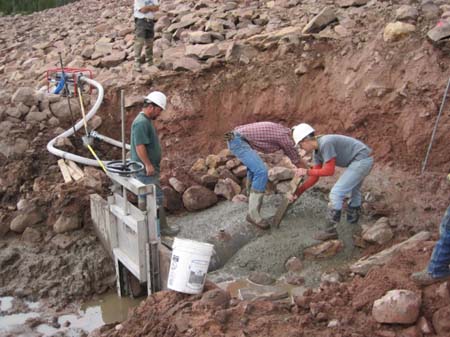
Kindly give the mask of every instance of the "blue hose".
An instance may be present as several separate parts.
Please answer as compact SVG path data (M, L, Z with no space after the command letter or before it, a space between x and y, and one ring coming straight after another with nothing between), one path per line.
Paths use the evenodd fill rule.
M56 94L60 94L61 90L64 88L67 77L68 76L63 75L62 74L61 79L55 89L53 93Z

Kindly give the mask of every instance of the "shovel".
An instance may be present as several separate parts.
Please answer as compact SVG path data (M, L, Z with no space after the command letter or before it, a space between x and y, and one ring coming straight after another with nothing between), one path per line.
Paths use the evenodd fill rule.
M294 176L290 183L290 191L286 194L283 197L281 204L273 217L272 223L272 227L280 228L279 227L281 222L287 210L291 203L288 198L287 196L294 193L299 185L302 183L304 177L302 176L300 177Z

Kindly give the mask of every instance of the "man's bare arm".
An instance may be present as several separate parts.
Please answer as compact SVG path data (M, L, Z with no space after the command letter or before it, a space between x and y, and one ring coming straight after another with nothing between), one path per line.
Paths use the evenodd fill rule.
M144 164L146 172L146 175L149 176L153 175L155 172L155 170L148 156L146 146L143 144L138 144L140 145L136 145L136 151L138 156Z
M145 6L139 9L139 11L145 14L145 13L157 11L159 10L159 5L148 5L150 6Z

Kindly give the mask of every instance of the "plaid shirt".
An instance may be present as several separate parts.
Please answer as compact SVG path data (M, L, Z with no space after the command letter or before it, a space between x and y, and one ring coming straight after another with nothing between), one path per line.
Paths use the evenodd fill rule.
M300 157L292 137L292 133L290 129L279 124L271 122L258 122L256 123L248 124L236 127L233 131L240 133L255 150L265 153L272 153L281 149L289 157L293 164L297 165L300 161Z

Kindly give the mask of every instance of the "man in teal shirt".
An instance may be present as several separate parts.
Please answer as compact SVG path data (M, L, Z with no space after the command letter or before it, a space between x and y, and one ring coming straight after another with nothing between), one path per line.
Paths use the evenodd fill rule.
M137 174L136 178L146 185L150 184L154 184L156 189L156 200L158 207L161 231L161 235L176 235L179 229L167 225L163 204L163 194L160 184L160 172L161 148L158 136L155 128L153 122L162 112L166 107L167 99L165 95L157 90L144 97L143 110L137 116L133 122L131 129L131 160L141 162L144 166L144 170ZM140 198L146 198L143 194Z

